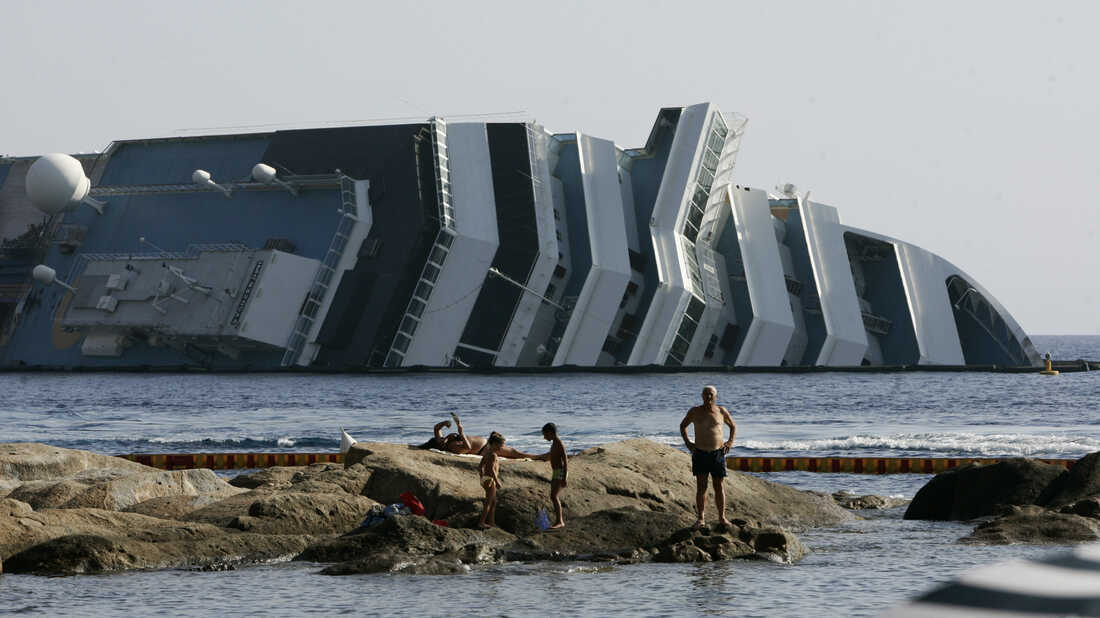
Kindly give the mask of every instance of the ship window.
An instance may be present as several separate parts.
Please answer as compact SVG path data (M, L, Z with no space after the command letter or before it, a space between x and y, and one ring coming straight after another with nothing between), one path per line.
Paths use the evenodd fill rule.
M420 317L424 310L426 305L421 301L417 299L413 299L409 305L408 313L416 317Z
M692 339L696 331L698 325L695 321L685 316L685 317L682 321L679 329L677 335L689 341Z
M401 333L398 333L395 338L393 347L394 349L403 353L407 350L411 340L409 337Z
M556 265L553 275L556 278L563 278L566 274L566 269L560 265ZM561 254L559 252L559 259L561 258Z
M438 234L437 243L447 248L450 248L453 242L453 236L446 232Z
M678 336L675 339L671 349L669 355L675 357L682 362L682 359L686 356L690 343L686 340Z
M699 185L709 193L714 180L714 174L709 170L704 167L701 167L698 174L697 178Z
M717 169L718 163L718 157L713 153L709 151L704 151L702 162L702 166L707 170L713 173Z
M716 153L720 153L722 149L723 139L719 133L715 132L711 132L708 137L707 145L709 149Z
M406 315L403 320L401 326L399 330L411 335L415 334L415 332L419 323L416 319L411 316Z
M429 258L430 261L440 265L442 265L444 261L447 254L447 250L439 245L434 246Z
M440 269L432 264L425 264L424 272L423 273L422 278L430 282L434 283L437 279L440 273Z
M700 321L705 307L704 303L696 298L692 298L689 303L687 315L697 322Z
M428 282L424 281L420 281L414 293L415 296L425 300L429 299L432 290L432 286Z

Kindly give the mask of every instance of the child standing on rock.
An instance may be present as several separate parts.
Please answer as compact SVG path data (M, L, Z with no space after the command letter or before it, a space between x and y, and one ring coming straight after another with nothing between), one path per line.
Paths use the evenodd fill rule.
M549 461L552 469L550 497L555 510L556 522L548 527L551 529L564 528L563 510L559 495L566 486L567 466L567 458L563 443L558 436L556 424L547 422L542 429L542 434L545 439L552 442L551 451L535 458Z
M480 482L485 492L486 502L478 525L478 529L486 529L495 526L495 508L497 503L498 491L502 486L499 477L499 451L503 447L505 439L502 435L495 431L490 434L479 466Z

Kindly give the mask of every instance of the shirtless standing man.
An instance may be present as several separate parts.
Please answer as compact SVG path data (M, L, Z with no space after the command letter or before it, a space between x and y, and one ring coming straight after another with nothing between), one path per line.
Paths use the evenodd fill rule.
M698 528L705 525L704 516L705 500L708 476L712 477L719 524L728 525L725 513L725 502L723 481L727 474L725 458L733 444L736 433L736 426L727 409L716 404L716 387L708 385L702 391L702 405L696 406L689 410L680 425L680 432L686 446L692 454L692 472L697 478L697 490L696 501L698 518L694 527ZM723 423L731 428L729 440L723 442ZM695 443L689 439L687 429L689 425L694 425Z

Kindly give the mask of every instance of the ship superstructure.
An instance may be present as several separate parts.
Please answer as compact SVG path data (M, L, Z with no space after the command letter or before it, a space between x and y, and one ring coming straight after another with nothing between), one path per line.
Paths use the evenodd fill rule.
M706 103L660 110L644 147L630 149L585 133L552 133L533 122L452 122L436 117L420 123L114 142L101 154L0 159L0 365L7 367L184 367L263 370L289 367L335 370L374 367L680 366L1037 365L1040 359L1020 326L980 284L939 256L897 239L843 225L836 210L787 185L772 192L745 186L734 169L746 120Z

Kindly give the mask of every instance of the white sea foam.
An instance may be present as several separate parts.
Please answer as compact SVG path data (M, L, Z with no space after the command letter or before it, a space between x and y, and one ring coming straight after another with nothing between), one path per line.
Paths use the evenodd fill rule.
M277 445L280 447L291 447L295 445L296 441L295 439L288 437L282 437L277 440Z
M985 434L962 432L926 433L896 434L887 436L857 435L823 439L768 441L744 440L738 445L751 450L772 451L858 451L863 450L914 451L975 456L1018 456L1022 457L1045 456L1080 456L1100 449L1100 440L1084 437L1072 437L1054 434L1021 434L1017 433Z

